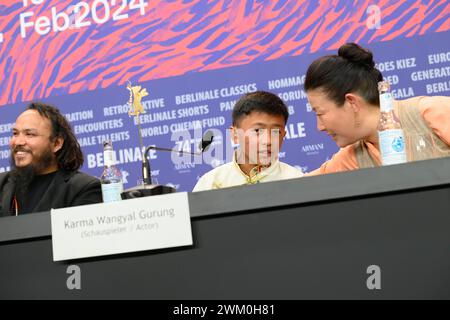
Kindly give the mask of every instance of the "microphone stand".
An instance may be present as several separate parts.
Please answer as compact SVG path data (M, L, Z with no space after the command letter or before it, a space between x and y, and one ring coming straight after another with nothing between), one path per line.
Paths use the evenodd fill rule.
M142 165L142 171L143 181L144 185L152 185L151 172L150 163L148 159L148 154L150 150L165 151L183 154L197 155L198 156L203 154L201 153L196 153L179 150L172 149L153 146L148 146L145 150Z
M145 150L143 159L142 164L142 169L143 185L138 186L125 190L121 195L123 199L128 199L144 197L150 196L157 195L167 194L176 192L176 189L172 187L162 185L158 185L152 184L151 171L150 162L148 159L148 154L150 150L167 151L181 154L202 155L202 153L197 153L153 146L148 146Z

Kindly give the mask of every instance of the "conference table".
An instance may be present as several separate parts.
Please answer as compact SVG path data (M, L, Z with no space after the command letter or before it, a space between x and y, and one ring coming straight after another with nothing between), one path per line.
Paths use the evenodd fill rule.
M109 299L228 300L329 299L450 299L450 157L399 165L267 183L188 194L194 245L182 247L53 263L50 213L46 212L0 219L0 299ZM81 290L71 290L67 285L72 265L81 271Z

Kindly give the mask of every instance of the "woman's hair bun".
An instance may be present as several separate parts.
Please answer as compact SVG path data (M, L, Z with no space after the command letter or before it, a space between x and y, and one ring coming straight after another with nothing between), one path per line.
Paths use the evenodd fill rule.
M371 51L363 48L355 43L348 43L341 46L338 51L338 55L351 63L362 65L370 69L375 68L375 63L373 59L373 55Z

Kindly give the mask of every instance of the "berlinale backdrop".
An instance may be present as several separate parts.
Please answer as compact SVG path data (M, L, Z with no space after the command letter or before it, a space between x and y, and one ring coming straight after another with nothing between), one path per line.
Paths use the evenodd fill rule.
M333 141L316 130L316 121L302 89L306 68L318 56L335 53L341 44L354 41L373 50L378 67L392 84L395 96L400 99L416 95L450 95L450 2L446 0L373 1L223 0L96 0L92 1L48 0L1 0L0 9L0 172L8 170L10 165L9 139L14 121L30 101L38 100L57 105L70 120L85 154L84 172L100 177L102 170L102 141L110 138L114 143L118 164L124 175L126 188L134 186L140 177L141 152L135 118L129 117L127 81L148 89L149 95L143 99L146 112L140 117L145 145L196 151L202 133L209 129L216 129L216 139L208 157L186 157L180 161L180 155L157 151L151 152L152 174L158 183L176 186L181 191L190 191L199 177L212 168L228 160L232 146L227 135L233 104L242 94L257 90L267 90L277 93L289 105L290 117L287 127L287 137L280 156L283 161L307 171L316 168L338 149Z

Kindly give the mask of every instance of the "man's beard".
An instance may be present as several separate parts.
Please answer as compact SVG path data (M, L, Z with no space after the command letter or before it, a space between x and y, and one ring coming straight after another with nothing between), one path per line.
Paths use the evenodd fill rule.
M50 149L47 150L42 154L38 157L34 156L30 151L25 148L21 147L16 147L11 153L10 165L12 169L11 172L11 176L15 184L15 194L22 197L26 195L29 188L34 179L39 173L43 171L49 167L53 164L54 158L53 154ZM19 151L28 152L33 156L33 162L26 166L22 167L16 167L14 158L14 154Z

